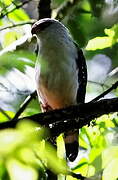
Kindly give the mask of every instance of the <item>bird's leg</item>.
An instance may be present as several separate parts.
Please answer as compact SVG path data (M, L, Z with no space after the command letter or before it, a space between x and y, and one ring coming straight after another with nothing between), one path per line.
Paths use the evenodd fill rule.
M52 108L46 103L45 105L41 103L40 104L42 113L43 112L47 112L52 110Z

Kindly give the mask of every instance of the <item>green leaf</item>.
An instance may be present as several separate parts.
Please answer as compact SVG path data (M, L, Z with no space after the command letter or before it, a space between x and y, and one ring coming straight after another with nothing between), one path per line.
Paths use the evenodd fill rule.
M114 25L112 28L108 29L104 29L104 31L107 36L101 37L97 37L90 40L89 41L86 47L86 50L91 50L102 49L106 48L111 47L116 43L118 42L118 25Z
M92 148L91 152L90 150L89 159L89 163L93 165L95 162L95 161L100 159L101 157L100 158L102 150L98 148L94 148L96 147ZM101 161L99 161L100 163L101 165Z
M90 39L86 47L86 50L90 50L103 49L109 47L113 46L112 45L112 39L106 36L107 37L99 37L93 38L91 41Z
M20 38L21 37L20 33L18 33L14 31L9 31L11 32L6 32L4 36L4 40L2 44L3 48L4 48L9 45L13 42Z
M99 128L104 128L105 129L109 127L114 127L114 123L112 122L113 116L113 114L109 115L111 114L107 115L104 115L98 118L97 119L96 123L101 127ZM115 113L114 114L115 116Z
M71 169L75 171L73 172L79 172L79 168L80 168L87 164L88 166L88 162L87 159L82 158L79 163L76 167L75 167Z
M101 16L101 12L104 5L104 0L89 0L90 6L91 4L91 9L94 16L98 17Z
M103 151L102 156L102 163L103 161L102 166L103 168L107 167L110 163L111 164L112 160L117 159L118 159L118 146L112 146ZM111 166L112 168L111 169L113 170L113 167Z
M46 148L45 151L46 149L45 153L47 160L47 164L49 168L53 170L53 172L58 173L56 174L61 174L59 173L63 174L67 174L68 172L67 173L68 168L66 164L66 161L64 159L60 159L57 157L57 153L56 152L52 147L50 144L46 144Z
M25 116L23 117L28 116L39 113L40 111L41 113L40 105L38 101L38 98L34 99L29 103L29 104L25 110L22 114L22 116Z
M118 164L118 157L114 159L113 158L111 160L106 167L103 172L103 180L109 180L107 179L112 180L117 180L118 178L118 168L117 170ZM112 157L112 151L110 155ZM118 153L118 148L117 150L117 155Z
M17 131L17 130L10 129L8 130L9 129L0 131L0 151L1 157L8 157L8 155L12 153L17 146L21 143L22 143L23 139L23 138L22 134Z
M0 67L1 67L0 71L1 75L2 73L6 73L6 71L11 70L13 68L19 69L19 70L24 72L25 66L26 65L33 66L34 68L34 62L33 62L35 58L35 55L31 52L26 51L22 50L20 51L9 52L0 56Z
M5 5L10 5L12 2L12 0L0 0L3 1Z
M42 128L41 128L35 123L27 120L26 122L26 120L24 121L19 122L16 129L11 129L1 130L0 133L0 151L1 157L10 157L8 156L12 155L12 157L16 155L16 151L17 153L21 148L25 148L25 147L29 148L30 146L31 150L33 148L32 145L36 143L40 142L41 139L45 136L47 136L47 132ZM38 130L36 129L38 126Z
M37 149L37 153L39 157L39 159L41 159L44 163L44 160L46 165L45 166L49 168L52 171L57 174L68 174L68 168L65 160L63 159L58 158L57 155L56 149L50 144L47 142L46 142L42 145L44 145L41 150L41 147L38 147Z
M91 127L86 127L84 128L83 137L86 141L89 146L89 148L92 148L90 149L94 148L98 148L99 146L99 149L102 149L106 146L105 139L99 128L98 124L97 126Z
M18 21L29 20L29 17L23 9L17 9L12 12L8 14L9 19L14 20L16 23Z
M21 133L26 141L26 142L30 144L31 143L32 145L32 141L34 144L34 142L38 142L44 138L44 137L48 135L48 132L46 131L47 130L39 126L40 125L36 123L30 120L31 121L27 120L22 120L24 121L20 121L17 126L17 128Z
M77 11L78 12L75 12L77 16L76 16L73 18L70 17L69 21L68 19L68 23L67 25L74 39L79 45L80 47L84 47L87 42L87 38L85 29L82 23L82 19L83 20L87 21L86 18L87 17L81 16L81 12Z
M59 137L58 136L56 141L57 145L57 153L58 157L62 159L63 157L64 159L65 150L65 146L64 141L62 133Z
M18 179L16 180L21 180L25 179L30 180L37 180L38 176L38 174L35 169L29 166L25 165L21 163L17 160L13 158L10 158L12 159L8 159L6 162L6 164L10 177L10 179L14 180Z
M0 112L0 122L3 122L8 121L8 117L6 116L8 116L12 119L13 118L15 113L10 111L4 111L4 113L2 112ZM6 114L6 115L5 116L5 114Z
M91 144L89 135L88 134L86 126L85 128L84 126L81 130L81 132L79 136L80 142L83 148L84 146L86 149L90 149L91 148ZM85 142L84 143L84 141L85 141Z
M66 179L67 180L76 180L78 179L71 176L67 176ZM59 180L61 180L60 178ZM62 180L64 180L63 178Z
M3 161L0 160L0 179L3 180L9 180L9 177L8 172L6 166L3 162Z
M88 168L89 164L88 163L88 159L84 158L82 158L79 162L79 163L76 167L72 168L73 172L76 173L80 173L84 176L86 176L87 172L88 172Z
M102 155L100 155L102 154L98 155L98 151L96 154L96 149L94 153L96 158L95 157L94 161L90 164L93 165L95 169L95 173L98 173L102 168ZM93 154L93 151L92 152Z
M16 158L21 162L28 165L32 166L36 168L39 168L39 164L40 165L38 160L37 162L37 158L33 150L31 149L33 148L27 147L23 147L21 148L20 149L15 151L15 158Z

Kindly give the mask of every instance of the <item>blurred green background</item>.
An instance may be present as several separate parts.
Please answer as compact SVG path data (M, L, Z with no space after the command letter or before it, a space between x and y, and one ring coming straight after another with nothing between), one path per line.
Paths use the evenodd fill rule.
M70 31L74 39L78 44L80 48L82 48L87 61L88 73L88 82L87 87L86 102L88 102L108 88L115 82L118 80L118 0L51 0L52 17L61 21ZM31 26L38 18L38 0L0 0L0 122L9 121L12 119L28 95L35 91L34 69L36 58L34 51L35 49L36 40L31 37ZM50 179L47 175L47 169L50 169L54 174L68 174L69 169L67 166L65 161L62 157L64 153L64 148L62 135L57 139L58 149L58 158L55 149L46 141L43 140L49 135L47 130L42 128L37 128L35 127L40 126L29 121L24 121L19 123L15 129L0 130L0 180L22 180L27 179L27 180ZM69 164L71 170L76 173L80 173L90 179L101 180L118 180L118 174L117 168L118 164L118 119L117 112L113 114L106 115L94 120L90 127L83 127L80 131L80 135L79 139L80 145L80 154L77 161L73 164ZM23 112L21 116L28 116L40 112L40 106L36 98L32 100ZM110 98L118 96L118 87L117 89L109 93L105 98ZM67 175L67 180L72 180L77 179ZM59 175L58 179L60 180L64 179L64 177Z

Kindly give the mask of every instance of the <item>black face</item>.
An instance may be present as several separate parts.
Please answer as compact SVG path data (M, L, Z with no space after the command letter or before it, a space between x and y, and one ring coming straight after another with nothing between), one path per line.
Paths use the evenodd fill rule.
M31 31L32 35L35 34L39 33L45 29L53 23L54 22L50 19L48 20L41 20L35 23L32 27Z

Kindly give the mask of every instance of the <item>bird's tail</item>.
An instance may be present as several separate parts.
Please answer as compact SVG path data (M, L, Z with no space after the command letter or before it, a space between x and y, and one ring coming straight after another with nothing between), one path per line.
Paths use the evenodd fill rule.
M66 157L69 161L73 162L76 158L78 154L79 149L79 145L78 141L79 131L77 131L71 132L73 131L69 132L66 134L65 133L64 139L65 143Z

